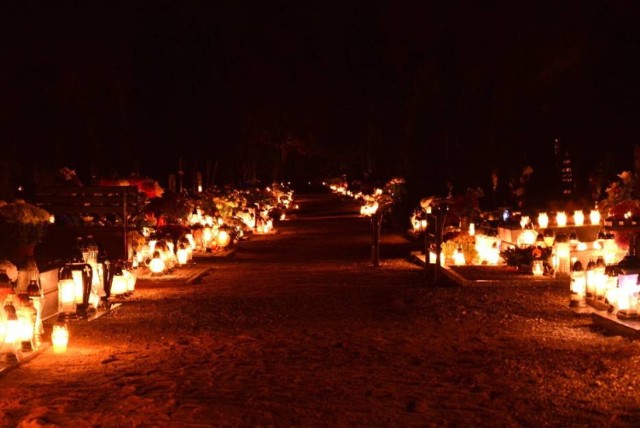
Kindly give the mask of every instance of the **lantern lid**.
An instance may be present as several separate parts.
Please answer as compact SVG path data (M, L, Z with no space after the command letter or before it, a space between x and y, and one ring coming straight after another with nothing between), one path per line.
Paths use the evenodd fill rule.
M580 260L578 260L573 264L572 269L572 271L581 271L585 270L583 268L582 262L581 264Z

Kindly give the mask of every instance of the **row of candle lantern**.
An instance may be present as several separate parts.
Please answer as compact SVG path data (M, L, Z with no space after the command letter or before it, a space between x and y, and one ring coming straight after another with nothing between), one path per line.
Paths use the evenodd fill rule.
M555 223L557 227L565 227L569 224L567 214L563 211L558 211L555 216ZM585 213L581 210L575 210L573 214L573 225L579 227L585 225ZM548 228L550 220L548 214L545 212L540 212L537 216L537 222L539 227L543 229ZM592 209L589 214L589 221L591 225L599 225L601 221L601 215L598 209Z
M570 307L580 308L590 305L600 309L612 309L616 312L616 316L623 319L633 319L638 317L640 288L638 284L638 273L623 272L618 266L614 265L605 266L604 262L600 257L596 262L590 261L585 270L578 260L572 267L570 289L571 294L570 301Z

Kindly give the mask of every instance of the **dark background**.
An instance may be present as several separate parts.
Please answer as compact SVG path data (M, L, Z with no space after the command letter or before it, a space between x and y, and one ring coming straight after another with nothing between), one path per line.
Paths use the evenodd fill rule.
M167 173L177 171L180 157L187 173L200 169L208 183L236 183L257 178L269 183L273 179L310 180L340 175L387 178L395 174L406 176L414 195L441 192L448 180L457 191L469 186L488 186L490 170L495 167L504 180L531 164L538 187L552 189L557 180L553 148L556 137L571 156L579 192L587 192L586 176L598 171L604 183L623 169L633 169L633 146L639 142L640 8L637 1L470 2L318 1L136 1L124 2L103 1L51 2L4 2L0 8L1 53L0 82L0 141L3 190L32 179L34 172L53 171L63 166L75 169L86 184L96 177L125 176L134 171L166 183Z

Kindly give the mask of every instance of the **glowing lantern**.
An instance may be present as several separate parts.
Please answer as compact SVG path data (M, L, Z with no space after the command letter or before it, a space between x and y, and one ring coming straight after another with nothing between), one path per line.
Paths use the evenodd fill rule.
M454 252L453 256L454 264L457 265L465 265L466 261L465 260L464 254L459 247Z
M123 273L126 280L127 286L127 294L129 294L133 293L135 289L135 285L137 281L137 276L127 269L123 269Z
M210 227L205 227L202 232L202 235L203 247L208 247L210 243L213 238L212 231Z
M75 296L76 290L76 285L70 269L65 266L59 270L58 291L58 310L63 318L76 318L76 300Z
M594 272L595 294L595 299L600 301L604 299L607 287L607 280L606 267L602 256L599 256L595 263Z
M122 268L117 266L113 275L110 293L114 296L121 296L127 293L128 287L128 283Z
M63 323L55 323L53 327L51 335L51 340L53 347L54 353L62 353L66 352L68 344L69 338L69 333L67 325Z
M527 216L521 216L520 220L520 224L523 229L530 223L530 218Z
M422 231L423 229L423 231L427 229L427 221L426 219L422 219L421 221L420 219L420 227Z
M178 264L182 266L187 264L188 263L189 255L185 245L183 243L179 244L178 249L176 253Z
M28 352L33 351L34 347L33 343L35 332L35 328L37 313L32 302L27 294L19 295L19 305L16 311L18 319L18 339L21 343L21 350L24 352Z
M586 297L586 278L584 270L582 269L582 265L578 260L574 265L571 274L571 282L570 289L571 293L570 300L570 307L584 307L586 304L585 295Z
M595 274L596 276L595 268L596 266L594 261L590 260L587 265L585 273L586 285L586 298L595 298L596 287Z
M543 261L541 260L534 260L532 266L532 274L535 276L541 276L544 274L544 270Z
M567 236L563 234L557 235L554 243L555 251L555 264L556 272L560 274L570 274L570 245Z
M189 233L185 235L185 237L188 241L190 245L192 250L195 250L196 248L196 243L194 238L192 234L190 233ZM153 254L152 251L151 254Z
M584 224L584 218L585 220L584 214L582 210L575 210L573 215L574 223L575 226L583 226Z
M537 220L539 228L544 229L548 227L549 220L548 216L546 212L542 212L538 214Z
M590 213L590 223L593 225L599 225L601 220L601 216L599 211L597 209L593 209Z
M474 223L470 223L469 226L469 230L468 232L469 236L475 236L475 225Z
M616 315L622 319L631 319L636 318L638 314L637 305L637 297L640 290L637 284L638 274L622 274L618 276L618 280L619 286L617 296L617 305L618 311Z
M15 351L15 346L19 339L19 331L18 318L15 306L13 304L13 293L6 298L3 308L3 316L0 320L0 333L3 340L0 344L0 352L9 360L16 360Z
M517 239L518 246L522 248L534 245L536 241L537 235L533 229L524 229Z
M603 254L604 260L607 265L615 263L618 251L618 247L615 241L613 234L609 233L605 235L607 239L604 239L603 250Z
M490 248L487 254L487 263L491 264L492 265L496 265L499 263L500 259L500 252L498 247L497 242L494 242L492 246Z
M556 214L556 223L558 227L565 227L567 223L567 217L565 212L561 211Z
M226 247L230 244L231 238L228 232L222 230L218 232L217 241L217 245L222 248Z
M544 236L544 241L547 247L552 247L554 243L555 238L555 234L553 230L554 229L545 229L543 236Z
M153 255L153 257L150 261L148 266L153 275L159 275L163 273L165 268L165 264L163 259L161 257L159 251L155 251Z

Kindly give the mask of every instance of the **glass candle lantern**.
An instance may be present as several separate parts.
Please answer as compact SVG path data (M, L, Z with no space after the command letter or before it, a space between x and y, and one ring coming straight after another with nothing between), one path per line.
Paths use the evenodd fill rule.
M547 213L545 212L541 212L540 214L539 212L537 219L538 225L540 229L546 229L548 226L549 222L549 218Z
M69 338L69 332L67 324L63 323L57 323L53 325L51 336L51 340L54 352L55 353L62 353L66 352L68 344Z
M591 259L587 264L585 273L586 283L586 298L595 298L596 281L595 280L595 262Z
M567 221L567 217L565 212L561 211L556 213L556 223L558 227L566 227Z
M575 226L583 226L584 224L584 218L585 220L584 214L582 210L575 210L573 215L574 223Z
M543 260L534 260L532 266L532 274L535 276L543 276L544 272Z
M582 307L586 305L586 278L585 273L580 262L578 260L573 266L573 268L570 273L571 277L570 288L571 293L570 298L570 307Z
M597 209L593 209L590 213L590 223L593 225L599 225L601 220L601 216L599 211Z

